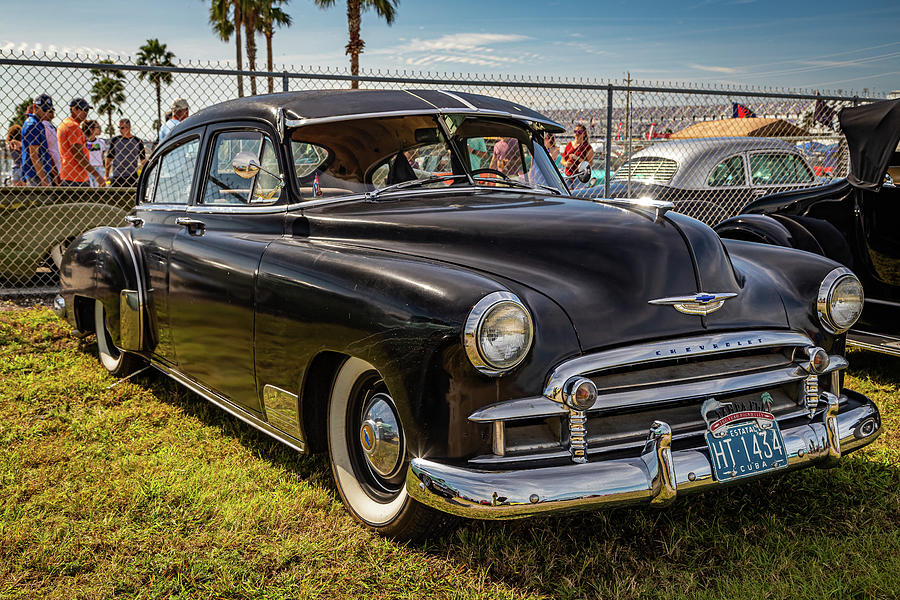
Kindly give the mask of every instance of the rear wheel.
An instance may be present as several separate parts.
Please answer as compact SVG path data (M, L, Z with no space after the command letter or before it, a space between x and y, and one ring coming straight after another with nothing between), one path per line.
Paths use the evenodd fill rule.
M403 540L423 539L437 530L444 520L444 515L413 500L406 491L405 478L408 459L405 435L395 406L382 377L372 365L358 358L350 358L341 367L332 386L328 412L328 447L336 486L348 510L365 525L379 533Z
M99 358L101 363L107 371L114 375L125 375L129 374L141 366L143 362L141 358L122 350L115 346L109 331L106 312L102 303L98 299L95 303L94 316Z

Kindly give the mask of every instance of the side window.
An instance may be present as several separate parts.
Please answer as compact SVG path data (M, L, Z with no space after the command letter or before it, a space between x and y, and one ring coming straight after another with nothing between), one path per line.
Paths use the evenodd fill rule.
M196 138L173 149L163 156L158 163L159 167L159 174L155 191L152 195L152 202L159 203L188 204L190 199L190 193L196 166L199 144L199 139ZM148 193L150 188L148 183Z
M737 186L745 184L744 160L742 156L738 155L729 158L715 166L710 173L707 183L710 187Z
M780 153L759 153L750 155L749 160L752 181L753 185L768 185L812 182L813 174L802 158L794 154Z
M219 133L215 138L212 161L206 180L202 201L205 205L223 205L269 203L277 200L280 196L282 185L277 157L274 146L269 139L260 132L244 131ZM241 152L253 154L262 166L256 177L246 179L235 173L232 165L234 157Z
M145 187L142 202L147 203L152 203L154 200L154 195L157 184L156 178L158 173L159 162L155 162L149 169L145 181Z

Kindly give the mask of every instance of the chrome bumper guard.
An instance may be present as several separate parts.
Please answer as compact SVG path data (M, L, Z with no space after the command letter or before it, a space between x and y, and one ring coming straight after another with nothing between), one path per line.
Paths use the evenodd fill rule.
M638 457L529 469L490 471L462 468L420 458L413 459L408 469L406 486L411 498L436 509L467 518L482 519L514 519L545 513L585 510L629 504L665 504L675 499L678 494L733 484L718 482L714 479L707 449L671 450L671 428L659 420L651 425L646 444ZM872 442L881 432L880 414L876 406L863 395L843 389L840 399L827 391L821 394L827 405L815 422L781 430L789 462L787 467L769 471L765 475L816 465L825 468L835 466L842 455Z

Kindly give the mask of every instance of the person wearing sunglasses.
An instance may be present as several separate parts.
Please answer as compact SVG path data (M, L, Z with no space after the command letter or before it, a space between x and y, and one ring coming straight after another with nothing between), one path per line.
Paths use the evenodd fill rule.
M579 164L585 161L589 163L593 160L594 152L589 141L584 123L576 123L574 130L574 140L569 142L564 149L562 162L565 166L565 175L572 176L576 173Z

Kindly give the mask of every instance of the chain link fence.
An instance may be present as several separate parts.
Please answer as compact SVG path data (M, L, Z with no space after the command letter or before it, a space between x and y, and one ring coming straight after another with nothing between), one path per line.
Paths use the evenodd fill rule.
M773 90L651 86L644 83L472 76L450 73L371 72L356 78L363 89L439 89L470 92L503 98L541 111L566 127L566 132L545 141L560 170L572 171L585 160L591 164L591 180L573 185L573 194L584 197L649 197L673 201L677 209L711 225L736 213L751 200L776 191L814 185L848 174L848 156L836 115L840 108L872 100L836 94L793 93ZM77 234L99 225L121 225L136 199L133 186L145 158L151 152L174 99L186 98L192 111L238 96L238 76L243 78L245 90L261 93L349 87L354 78L341 69L286 69L276 72L240 73L225 65L186 63L173 67L142 67L126 56L103 59L0 51L0 118L7 133L0 145L0 295L49 292L57 288L57 265L66 246ZM72 169L60 163L59 140L73 139L72 123L63 123L75 98L83 98L92 106L81 128L90 151L92 169ZM30 108L43 93L52 98L52 106L42 99L31 124L22 129ZM47 172L43 181L35 171L38 161ZM86 187L70 186L86 177Z

